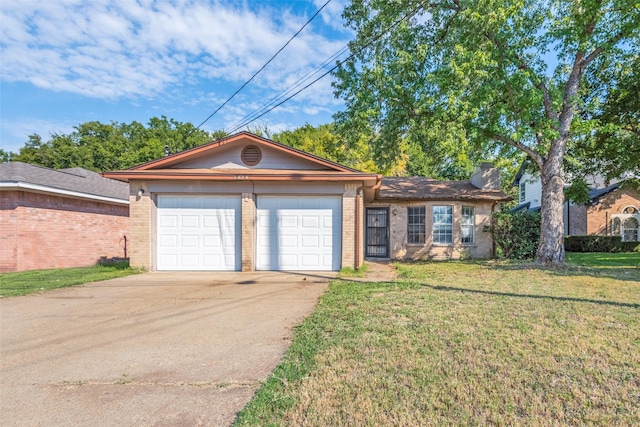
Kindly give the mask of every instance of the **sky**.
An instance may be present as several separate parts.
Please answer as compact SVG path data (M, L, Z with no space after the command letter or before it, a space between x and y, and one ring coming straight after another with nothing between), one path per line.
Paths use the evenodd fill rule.
M89 121L129 123L135 121L146 124L150 118L162 116L198 125L208 117L279 50L327 0L256 0L235 1L186 0L1 0L0 5L0 147L6 151L18 152L30 135L36 133L46 140L53 134L71 133L76 125ZM201 127L206 130L233 130L245 116L256 111L342 49L354 35L344 27L341 16L346 0L332 0L323 10L266 68L229 103ZM343 107L342 102L334 98L330 74L284 104L251 124L277 132L298 127L308 123L315 125L331 122L333 114ZM334 58L322 72L335 65Z

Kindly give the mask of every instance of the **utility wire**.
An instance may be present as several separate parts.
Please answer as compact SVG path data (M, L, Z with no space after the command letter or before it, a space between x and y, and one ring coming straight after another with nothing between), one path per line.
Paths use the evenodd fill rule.
M429 0L426 0L422 2L413 10L394 22L378 35L372 39L356 52L351 54L344 61L340 62L314 80L283 100L270 107L263 112L257 115L252 119L242 122L231 129L228 133L232 134L236 132L254 121L262 117L274 109L283 104L320 80L335 70L344 62L351 59L358 54L385 35L389 30L401 22L414 16ZM256 111L260 111L265 107L263 106ZM292 89L288 89L285 93L290 91Z
M194 129L194 131L198 129L214 116L218 112L229 102L243 89L270 63L276 58L276 56L286 48L294 38L298 36L304 29L327 5L331 0L327 0L314 14L283 46L257 71L253 74L251 78L248 80L225 101L210 115Z
M348 46L345 46L332 55L319 65L305 74L295 82L287 89L282 91L270 99L257 109L245 116L233 125L232 129L237 129L239 123L244 123L245 121L252 122L259 117L253 117L260 114L261 112L279 101L316 75L337 58L343 55L348 50ZM232 132L225 131L226 133L231 134Z

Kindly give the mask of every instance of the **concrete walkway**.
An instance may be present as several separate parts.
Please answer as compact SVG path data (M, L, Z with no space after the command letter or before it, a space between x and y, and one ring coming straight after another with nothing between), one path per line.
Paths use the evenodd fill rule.
M293 327L311 312L333 273L148 273L28 296L0 299L0 426L197 426L228 425L278 363L289 345Z

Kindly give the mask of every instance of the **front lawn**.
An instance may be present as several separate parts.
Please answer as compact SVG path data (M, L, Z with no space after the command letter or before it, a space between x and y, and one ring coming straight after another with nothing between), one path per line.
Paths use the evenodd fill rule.
M139 273L141 271L128 267L128 263L119 263L114 265L104 266L100 265L88 267L39 270L0 274L0 297L20 296L36 292L115 278Z
M240 425L640 425L640 272L634 268L538 270L510 264L449 262L397 265L401 278L394 283L357 283L336 279L320 300L314 313L297 329L296 338L282 362L235 421Z
M572 253L566 252L566 260L568 263L582 266L595 267L640 267L640 252L616 253L582 253L574 252Z

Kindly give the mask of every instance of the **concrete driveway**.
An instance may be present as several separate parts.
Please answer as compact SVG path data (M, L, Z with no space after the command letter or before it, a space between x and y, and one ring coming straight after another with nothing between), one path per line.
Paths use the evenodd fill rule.
M216 273L149 273L53 291L41 294L0 300L0 345L1 367L0 392L0 424L4 426L193 426L228 425L278 363L290 343L294 327L309 314L334 273Z

